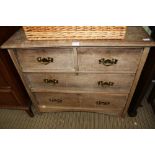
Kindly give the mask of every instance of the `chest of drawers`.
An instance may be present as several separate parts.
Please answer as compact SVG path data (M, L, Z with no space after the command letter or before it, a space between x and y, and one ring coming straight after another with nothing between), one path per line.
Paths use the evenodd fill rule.
M153 41L144 41L148 36L141 27L128 27L125 40L97 40L73 41L69 40L63 41L27 41L22 30L21 30L12 36L2 47L7 48L12 59L35 106L40 112L72 111L81 111L102 112L106 114L110 114L122 116L126 113L131 100L148 53L150 47L155 45ZM74 46L76 42L78 42L78 46Z

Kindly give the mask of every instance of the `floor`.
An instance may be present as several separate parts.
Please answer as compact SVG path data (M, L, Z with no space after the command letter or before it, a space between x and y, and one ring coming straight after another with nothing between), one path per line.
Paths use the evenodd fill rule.
M15 110L11 110L1 109L0 112L0 128L3 129L27 129L32 128L36 129L41 128L60 129L64 128L71 129L102 129L112 128L117 129L124 129L141 128L148 129L146 128L154 129L155 127L155 115L150 105L147 103L146 98L144 98L142 103L143 107L138 108L138 115L135 117L130 117L126 116L125 118L121 118L114 116L105 115L100 113L78 112L65 112L49 113L45 113L39 114L35 112L35 117L33 118L29 117L28 114L23 111Z

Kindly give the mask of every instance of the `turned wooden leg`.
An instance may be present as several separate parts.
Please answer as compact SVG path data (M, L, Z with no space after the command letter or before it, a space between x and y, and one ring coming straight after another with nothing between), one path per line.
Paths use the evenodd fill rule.
M155 114L155 101L154 103L155 97L155 85L154 85L149 95L147 100L148 102L149 103L150 103Z
M137 115L137 109L133 109L135 110L128 111L128 115L131 117L136 117Z
M154 101L153 100L155 99L155 85L154 85L149 95L147 100L149 104L150 103Z
M30 117L34 117L34 114L30 106L28 110L24 110L29 114Z

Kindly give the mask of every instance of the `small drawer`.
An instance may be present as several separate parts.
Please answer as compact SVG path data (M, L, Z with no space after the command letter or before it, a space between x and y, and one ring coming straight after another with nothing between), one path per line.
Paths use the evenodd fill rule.
M103 94L99 93L95 94L95 93L93 94L80 94L79 98L81 107L86 108L103 109L103 110L106 109L110 110L115 109L113 110L118 109L123 109L125 106L127 99L127 93L126 95L124 94Z
M78 53L78 60L79 70L82 71L100 71L112 73L119 73L117 72L126 73L135 73L137 69L140 59L142 51L142 49L138 48L101 48L103 47L97 48L96 47L92 48L82 47L77 49Z
M42 49L18 49L17 52L17 57L21 67L23 71L31 72L32 71L37 71L42 72L46 70L51 70L59 71L64 70L62 71L69 70L74 70L74 58L73 49L71 48L58 49L50 48L52 49L44 48Z
M79 107L78 96L77 94L73 94L61 93L35 93L36 99L38 101L39 105L47 105L55 107Z
M133 80L135 75L133 74L87 74L83 73L77 74L70 73L66 74L59 73L55 74L49 73L25 73L26 78L28 81L30 89L31 88L49 88L54 89L58 88L67 89L74 89L87 90L98 91L114 93L116 92L121 93L129 93Z

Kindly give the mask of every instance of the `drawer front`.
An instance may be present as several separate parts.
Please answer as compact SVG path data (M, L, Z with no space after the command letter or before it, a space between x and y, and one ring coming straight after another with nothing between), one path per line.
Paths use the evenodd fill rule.
M70 48L66 49L49 49L43 48L45 49L18 49L17 52L17 57L21 66L23 71L38 71L42 72L45 70L74 70L74 58L73 49Z
M55 89L56 88L69 89L73 88L72 89L91 90L91 89L95 91L110 92L114 93L117 92L127 93L129 92L134 78L134 74L87 74L83 73L77 74L72 74L70 73L66 74L56 73L58 74L46 73L25 73L25 75L27 78L30 88L51 88Z
M78 48L78 60L79 70L82 71L101 71L113 73L123 72L134 73L136 72L140 59L142 51L142 49L120 48L101 48L103 47L97 48L86 48L82 47L84 48Z
M79 107L78 96L77 94L73 94L61 93L35 93L36 99L38 101L39 105L47 105L55 107Z
M39 107L41 107L43 111L50 111L63 110L67 110L71 109L74 111L85 111L98 112L102 112L106 114L110 114L119 115L121 114L125 106L127 98L127 95L117 94L108 94L108 95L101 93L96 93L98 94L92 93L89 94L85 93L81 94L65 93L35 93L36 98L39 104Z
M80 97L80 101L81 107L87 108L102 109L108 109L110 110L119 108L117 109L123 109L126 103L127 99L127 95L121 94L102 94L96 93L98 94L93 93L95 94L80 94L79 99Z

